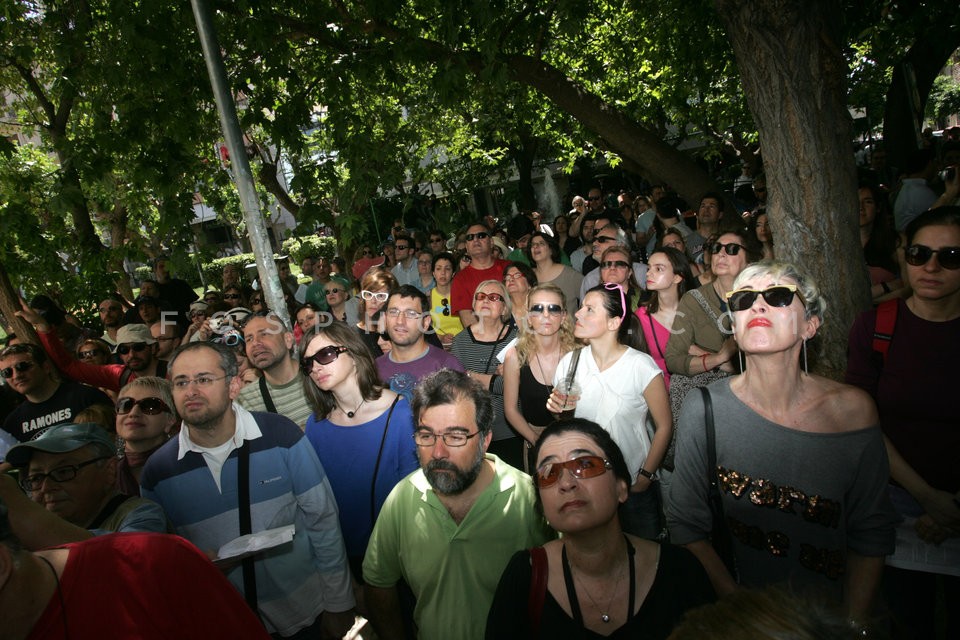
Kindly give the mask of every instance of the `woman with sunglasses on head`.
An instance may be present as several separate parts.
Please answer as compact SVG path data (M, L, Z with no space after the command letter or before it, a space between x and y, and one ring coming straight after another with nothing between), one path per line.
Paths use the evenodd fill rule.
M360 336L346 324L335 323L308 331L302 343L304 388L313 412L306 425L305 433L320 458L338 505L341 528L354 577L362 580L362 561L373 525L386 497L399 480L418 467L411 409L407 401L381 384L374 361Z
M755 238L745 229L722 233L711 247L711 267L715 277L713 281L685 293L678 304L671 336L666 346L665 361L671 376L671 405L676 421L686 393L692 388L703 386L713 381L732 374L738 370L737 345L731 334L725 296L733 287L734 280L747 265L760 259L761 249Z
M531 234L531 239L527 247L527 256L536 275L537 283L542 284L552 283L560 288L574 309L578 306L583 275L571 267L561 263L561 254L559 246L554 238L544 232L538 231Z
M378 337L385 329L381 319L381 315L391 294L396 292L399 286L395 276L387 269L377 267L369 270L362 278L360 284L360 299L358 307L359 318L356 327L361 337L368 348L372 357L376 358L383 354L377 343Z
M512 320L510 299L507 295L505 286L497 280L485 280L478 285L473 296L472 310L479 320L466 328L454 338L450 351L463 366L468 376L476 380L491 393L494 410L493 437L489 450L516 468L523 468L523 450L522 441L507 423L504 413L503 395L504 383L502 373L503 352L517 335L517 330Z
M432 258L432 270L435 286L430 292L432 325L444 349L449 350L455 337L464 329L459 316L451 312L451 286L456 269L456 259L452 253L442 252Z
M497 588L487 620L486 638L493 640L503 638L624 638L665 639L687 610L715 600L708 578L696 559L685 550L625 533L621 520L623 506L628 499L632 476L623 454L606 429L591 421L578 418L554 423L546 429L534 449L536 465L533 481L537 488L538 505L553 528L562 534L560 538L536 549L518 551L506 567ZM537 592L536 579L540 575L544 579Z
M586 342L588 346L565 355L556 369L553 390L547 402L548 411L557 415L574 407L574 416L594 421L604 426L624 453L630 472L629 496L621 517L624 530L644 538L657 539L663 531L657 473L671 439L672 423L668 399L661 371L649 355L638 350L643 334L637 318L630 311L624 290L619 284L600 284L589 290L576 317L574 336ZM560 393L571 377L576 387L567 393ZM647 428L647 417L653 420L654 434L651 438Z
M507 351L503 365L504 409L506 420L526 441L526 454L530 450L545 427L555 419L545 407L552 390L556 369L562 357L576 347L576 340L573 335L572 323L566 310L566 299L561 289L554 284L543 284L530 290L524 303L527 311L525 323L519 331L516 347ZM529 472L526 455L524 469Z
M701 393L692 393L684 405L677 432L676 464L667 511L672 542L688 547L701 561L721 597L740 585L757 587L786 582L798 590L815 592L844 606L852 621L861 621L869 614L886 556L893 550L895 515L886 496L888 468L874 402L863 390L806 372L806 346L822 324L825 302L814 281L793 264L779 262L764 262L744 268L726 296L736 341L747 362L743 374L713 383L705 390L710 404ZM727 565L712 545L725 531L730 533L732 553ZM721 507L714 516L709 501L709 484L717 481ZM711 425L714 439L712 448L707 435Z
M523 330L527 308L527 296L530 290L539 284L535 273L531 267L521 262L511 262L504 270L503 282L511 301L511 306L514 323L519 330Z
M908 298L888 301L858 317L850 331L847 381L869 392L876 400L890 460L891 484L890 493L897 511L909 521L898 530L898 539L906 539L922 552L940 555L934 546L960 536L960 466L956 464L960 437L957 422L960 406L957 399L956 367L960 357L960 207L950 206L929 210L911 221L905 229L904 276L913 293ZM937 582L943 586L947 603L960 597L960 578L933 567L928 571L911 571L886 567L884 590L898 624L915 631L917 638L934 636ZM960 630L956 609L948 610L947 637L956 637Z
M121 492L127 495L140 495L139 479L143 467L149 457L173 435L178 431L179 420L175 411L170 382L162 378L149 376L132 380L119 391L116 406L116 433L122 444L123 456L118 464L117 485Z
M670 375L665 362L665 349L671 335L680 298L688 290L695 287L696 281L690 270L690 265L684 253L674 248L666 247L655 250L649 257L646 278L646 289L651 295L646 304L638 308L636 313L641 325L648 351L664 375L664 381L668 391L670 386Z

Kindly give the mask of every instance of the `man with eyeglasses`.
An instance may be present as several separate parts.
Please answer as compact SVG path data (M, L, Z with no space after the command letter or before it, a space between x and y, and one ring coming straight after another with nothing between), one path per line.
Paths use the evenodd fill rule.
M413 240L410 236L401 234L394 237L394 246L396 263L390 270L396 278L399 285L407 284L416 286L419 280L419 274L416 257L416 253Z
M168 522L161 508L155 502L136 496L123 495L117 488L117 460L115 440L101 426L90 423L68 423L53 427L34 440L16 445L7 454L6 461L19 470L19 482L32 501L71 524L89 531L91 535L119 532L169 532ZM88 537L81 532L69 540L43 540L51 545ZM18 510L18 517L29 518L35 509L25 508L22 512Z
M312 410L303 386L303 377L296 357L294 335L284 324L278 315L272 312L259 312L248 317L242 327L245 350L251 366L262 372L257 384L248 384L241 389L237 397L237 402L249 411L267 411L285 416L304 429Z
M150 329L151 334L157 344L157 348L155 354L156 359L165 361L169 359L174 350L180 345L182 333L180 327L176 322L168 321L161 321L151 326Z
M99 315L104 328L104 334L100 337L112 347L116 345L116 336L118 329L125 324L124 315L124 310L121 301L115 297L108 297L101 301L98 307Z
M470 264L458 272L454 277L451 294L451 309L459 316L464 328L478 321L472 310L473 295L478 285L485 280L493 280L502 281L503 271L509 265L508 261L494 258L492 253L493 243L491 231L482 221L469 225L465 237L467 254L471 259Z
M425 294L412 285L402 285L398 291L389 297L383 313L386 330L392 344L391 351L377 358L376 363L380 378L394 391L410 401L415 387L424 376L443 368L448 368L460 371L464 370L459 361L440 347L426 342L425 333L432 330L432 318L429 312L429 300Z
M443 370L426 377L414 392L413 411L420 469L403 479L389 495L377 519L364 560L365 593L376 632L384 640L404 638L402 607L396 586L403 579L417 597L413 617L422 640L449 638L467 640L484 638L487 614L503 569L516 550L538 546L555 536L535 507L535 491L529 477L486 451L492 438L493 409L489 392L462 372Z
M152 376L165 377L167 369L166 361L157 359L157 342L148 327L143 324L128 324L120 328L117 333L117 345L114 350L123 364L96 365L78 361L66 351L62 343L41 315L24 303L17 315L33 325L44 349L52 361L64 374L77 381L111 391L118 391L133 378L140 376Z
M293 540L243 559L240 563L224 569L229 580L259 614L269 633L279 636L316 637L342 637L353 624L355 602L334 497L314 449L297 425L287 418L273 413L249 412L234 401L240 388L235 353L227 347L203 341L180 346L169 363L174 403L184 425L179 434L156 451L146 463L141 476L142 495L158 502L168 514L176 532L212 556L222 545L244 534L293 525L295 529Z
M69 422L81 411L92 405L112 405L111 400L97 388L69 380L60 381L51 362L42 348L30 343L22 343L9 346L0 351L0 376L11 389L22 395L24 399L4 420L1 428L22 443L38 437L55 425Z

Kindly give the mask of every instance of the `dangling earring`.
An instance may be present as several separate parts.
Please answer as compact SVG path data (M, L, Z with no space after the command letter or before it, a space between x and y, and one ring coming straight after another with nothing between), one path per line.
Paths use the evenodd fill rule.
M802 342L803 366L805 374L809 374L808 373L807 344L807 340L805 337Z

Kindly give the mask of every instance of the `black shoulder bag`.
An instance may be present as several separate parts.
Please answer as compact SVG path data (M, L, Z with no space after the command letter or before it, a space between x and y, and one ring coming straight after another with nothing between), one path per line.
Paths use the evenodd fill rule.
M709 481L708 501L713 523L710 537L712 545L735 581L739 583L739 577L732 537L725 519L722 500L718 485L718 476L716 454L716 443L714 417L711 395L707 387L700 387L704 405L708 483Z

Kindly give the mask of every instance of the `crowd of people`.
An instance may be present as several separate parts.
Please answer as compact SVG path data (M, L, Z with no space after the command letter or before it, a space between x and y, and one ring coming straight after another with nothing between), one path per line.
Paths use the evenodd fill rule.
M662 184L642 193L605 194L599 186L573 198L571 212L548 222L533 211L503 222L481 219L453 234L409 229L398 219L386 244L358 248L349 271L343 259L306 255L296 278L286 257L277 261L286 314L268 309L262 290L229 265L219 286L197 294L159 259L132 304L111 294L98 305L103 332L83 328L45 294L24 302L18 314L35 328L40 344L13 339L0 351L3 403L0 480L0 613L14 637L89 637L123 635L131 624L139 637L344 637L361 615L381 638L687 637L683 629L728 616L728 598L772 602L789 618L799 602L826 602L851 638L884 631L898 638L932 638L937 624L958 633L956 613L935 607L960 598L960 479L952 454L960 442L950 366L960 355L960 178L947 179L932 200L914 181L931 171L912 157L899 196L872 182L859 189L861 235L876 304L851 327L847 385L810 373L808 362L834 292L798 265L776 260L762 177L741 182L738 194L705 193L693 212ZM109 578L111 590L130 590L139 607L119 621L90 600L89 588ZM202 586L210 606L199 612L166 599L150 603L145 585L182 596ZM124 566L156 551L133 586ZM939 563L917 563L926 547L942 550ZM169 630L187 615L195 617L189 632ZM245 610L217 629L228 608ZM228 551L251 537L260 545ZM161 542L173 532L190 543Z

